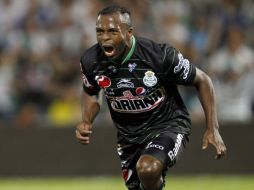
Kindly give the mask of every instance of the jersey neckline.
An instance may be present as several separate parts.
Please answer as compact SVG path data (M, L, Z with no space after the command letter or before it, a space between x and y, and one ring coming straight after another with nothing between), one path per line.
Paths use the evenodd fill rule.
M129 60L133 54L136 46L136 39L133 35L131 39L132 43L132 46L130 50L126 56L123 60L121 64L123 64Z

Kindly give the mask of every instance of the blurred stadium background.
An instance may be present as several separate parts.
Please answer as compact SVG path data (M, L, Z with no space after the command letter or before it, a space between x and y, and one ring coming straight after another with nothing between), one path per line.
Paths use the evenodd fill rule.
M90 46L96 42L95 35L95 21L98 10L107 5L117 3L128 7L132 13L135 35L147 37L159 42L168 42L177 48L194 64L205 71L211 76L215 86L218 105L218 113L222 134L229 150L227 157L220 162L213 160L214 150L201 151L201 141L204 128L204 116L200 105L192 89L180 89L183 97L192 116L193 128L190 145L180 161L169 173L169 180L172 186L168 185L167 189L182 189L187 186L191 189L254 189L254 151L253 147L254 121L254 13L254 0L248 0L93 0L0 0L0 189L37 189L90 189L124 189L120 176L120 166L115 149L115 132L105 105L96 121L92 145L85 147L77 143L74 136L74 127L81 119L80 107L81 79L79 64L80 55ZM106 186L110 182L114 186ZM105 176L117 176L105 178Z

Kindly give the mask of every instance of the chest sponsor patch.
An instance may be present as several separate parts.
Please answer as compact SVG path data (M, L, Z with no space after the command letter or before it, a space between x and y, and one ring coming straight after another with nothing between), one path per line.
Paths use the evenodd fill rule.
M128 66L130 72L134 72L132 71L136 68L137 64L135 63L129 63Z
M112 109L117 112L128 113L139 113L149 111L155 108L156 107L164 100L165 96L165 92L164 88L156 89L156 90L150 94L146 96L135 96L128 90L123 92L123 96L111 98L108 99L110 103Z
M137 87L136 90L135 90L137 95L144 95L146 93L146 89L142 87Z
M117 88L134 88L134 84L129 80L131 79L121 79L117 84Z
M108 77L104 76L96 76L95 79L100 87L103 89L107 88L107 87L111 86L111 81Z

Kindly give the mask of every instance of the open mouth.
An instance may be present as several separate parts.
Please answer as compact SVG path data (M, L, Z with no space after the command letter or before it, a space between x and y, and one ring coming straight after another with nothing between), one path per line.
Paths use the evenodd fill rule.
M110 45L103 45L104 52L106 56L110 57L114 55L115 51L114 47Z

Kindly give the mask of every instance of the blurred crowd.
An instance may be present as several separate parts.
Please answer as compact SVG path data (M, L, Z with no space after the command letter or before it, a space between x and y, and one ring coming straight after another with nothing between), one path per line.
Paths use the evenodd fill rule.
M209 74L213 80L216 91L218 114L220 122L236 122L247 123L253 121L254 115L254 21L254 0L248 0L154 0L26 0L0 0L0 127L7 126L15 126L23 128L39 126L44 127L52 126L57 127L73 126L81 120L80 103L80 97L82 89L81 75L79 65L80 54L96 42L95 31L95 24L97 13L104 6L115 3L128 7L132 14L132 20L134 27L135 35L150 38L158 42L166 42L177 48L194 64ZM204 120L202 109L193 88L180 88L184 99L195 123ZM106 108L103 108L102 113L109 117L106 113Z

